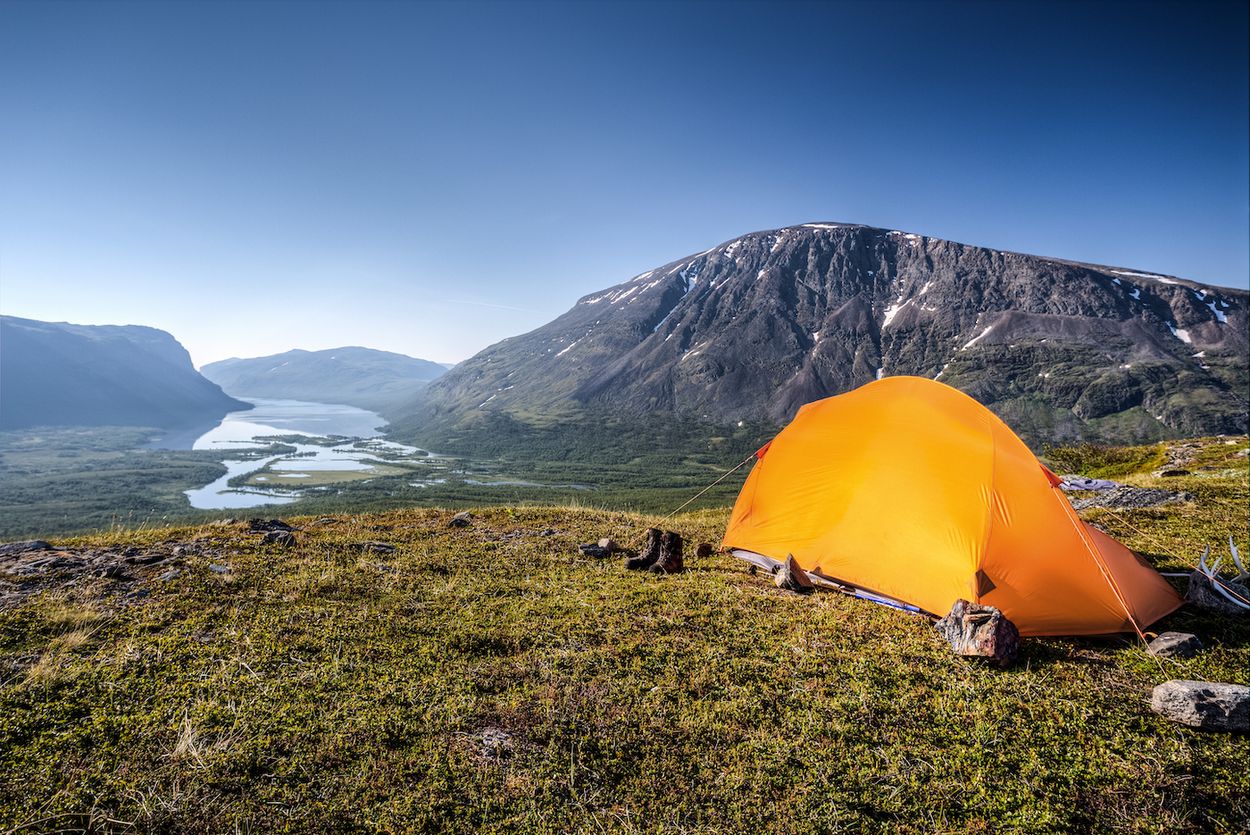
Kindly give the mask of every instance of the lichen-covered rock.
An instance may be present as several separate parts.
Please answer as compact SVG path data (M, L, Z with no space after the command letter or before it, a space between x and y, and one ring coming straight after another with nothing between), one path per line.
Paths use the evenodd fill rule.
M1250 731L1250 687L1225 683L1187 680L1171 680L1153 688L1150 708L1156 713L1178 723L1205 730L1244 732Z
M805 570L799 566L793 555L788 555L786 562L779 569L775 577L775 583L778 588L803 593L811 593L815 587Z
M450 527L467 527L471 524L472 518L471 514L468 511L455 514L448 523Z
M293 547L296 543L296 537L290 530L273 530L266 533L262 538L261 543L265 545L275 545L281 547Z
M1004 667L1016 658L1018 652L1019 631L997 608L975 604L959 598L946 616L935 623L937 629L950 644L956 653L963 656L987 658Z
M256 518L248 520L249 530L254 532L294 531L293 527L279 519L272 519L268 520Z
M27 540L0 544L0 556L5 556L21 554L32 552L54 550L54 547L48 542L41 540Z
M1191 633L1171 632L1165 632L1150 641L1147 647L1148 653L1161 657L1175 657L1182 658L1191 656L1201 650L1203 645L1197 637Z
M379 541L363 541L351 543L348 547L354 550L367 553L384 554L394 554L397 548L392 544Z

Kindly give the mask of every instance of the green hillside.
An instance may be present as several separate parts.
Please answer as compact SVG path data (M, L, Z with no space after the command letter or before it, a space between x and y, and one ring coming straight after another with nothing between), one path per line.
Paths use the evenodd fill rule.
M924 619L831 593L802 597L781 592L728 556L689 559L686 574L663 578L626 572L619 561L583 557L575 545L608 534L631 546L655 517L584 508L516 506L478 510L468 528L449 527L450 510L411 509L371 515L294 518L295 546L266 545L242 523L134 530L57 541L77 558L112 559L118 570L71 576L68 568L0 576L0 831L753 832L1237 832L1250 815L1245 737L1198 732L1163 721L1148 710L1149 688L1172 677L1250 683L1250 626L1183 610L1156 627L1195 631L1209 648L1189 660L1154 659L1131 640L1026 640L1018 664L1002 672L954 656ZM1183 570L1205 543L1248 542L1246 440L1214 439L1184 450L1190 475L1156 478L1149 472L1180 453L1173 447L1120 452L1091 447L1053 451L1055 457L1090 472L1113 470L1123 482L1190 492L1194 502L1133 511L1093 511L1087 516L1166 570ZM670 519L690 542L717 542L728 512L722 508Z

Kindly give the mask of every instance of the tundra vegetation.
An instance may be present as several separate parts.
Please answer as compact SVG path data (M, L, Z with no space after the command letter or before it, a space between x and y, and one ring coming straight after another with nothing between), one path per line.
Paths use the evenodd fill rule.
M1002 671L954 656L925 619L831 593L803 596L782 592L729 556L687 557L687 572L666 577L624 571L621 560L584 557L575 546L605 536L632 547L659 516L572 506L509 505L475 509L469 526L452 528L449 508L405 508L376 513L294 517L294 545L267 545L242 522L143 528L54 540L69 551L180 555L162 566L130 566L131 581L102 575L9 598L0 615L0 830L576 831L1237 832L1250 815L1245 737L1206 733L1167 723L1148 709L1151 687L1173 677L1248 683L1250 626L1185 608L1154 628L1198 633L1207 649L1189 659L1154 658L1134 638L1026 640L1017 665ZM1084 514L1164 570L1187 571L1205 545L1234 541L1248 553L1246 438L1123 450L1052 450L1050 458L1133 485L1185 491L1194 501L1133 510L1091 510ZM728 512L721 506L663 520L691 543L717 542ZM4 574L0 589L20 590L30 575ZM1168 462L1185 475L1154 476Z

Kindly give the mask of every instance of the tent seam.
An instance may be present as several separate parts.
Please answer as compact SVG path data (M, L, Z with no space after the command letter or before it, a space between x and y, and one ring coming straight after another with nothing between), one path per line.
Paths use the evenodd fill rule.
M986 505L986 511L985 532L978 552L975 559L972 580L974 584L973 602L979 605L982 601L981 586L977 575L983 571L983 561L988 550L988 546L993 529L994 511L994 498L996 491L997 440L992 422L989 426L989 434L991 442L991 456L989 480L989 499Z

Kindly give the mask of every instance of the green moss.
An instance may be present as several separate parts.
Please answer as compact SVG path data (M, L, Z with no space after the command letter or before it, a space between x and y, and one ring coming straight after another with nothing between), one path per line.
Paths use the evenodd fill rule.
M1164 463L1165 448L1163 444L1144 446L1110 446L1085 443L1074 446L1047 447L1042 456L1058 472L1078 474L1096 478L1110 479L1156 469Z

